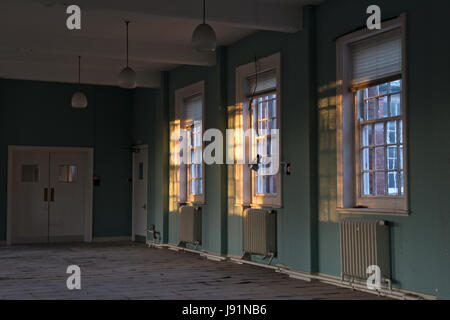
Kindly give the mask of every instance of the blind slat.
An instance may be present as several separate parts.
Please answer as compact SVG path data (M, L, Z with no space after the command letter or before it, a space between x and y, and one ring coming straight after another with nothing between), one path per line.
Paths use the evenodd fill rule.
M248 78L248 86L249 90L248 95L252 95L253 93L257 94L264 91L272 89L275 89L277 85L276 74L275 70L270 70L272 71L268 71L261 73L259 73L257 77L254 75ZM256 89L255 91L255 87L256 85Z
M354 86L365 82L374 81L383 78L387 78L394 75L401 74L402 70L402 46L401 29L398 28L391 31L385 32L376 36L356 42L350 45L353 67L353 72L352 85Z
M186 124L196 121L201 121L202 119L202 96L203 95L199 94L188 98L184 100L184 106L181 111L181 115L185 125Z

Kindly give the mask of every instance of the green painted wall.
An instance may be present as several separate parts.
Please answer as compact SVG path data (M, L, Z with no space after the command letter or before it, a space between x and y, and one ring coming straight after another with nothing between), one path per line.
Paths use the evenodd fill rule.
M410 0L382 1L374 2L381 7L383 19L394 17L403 12L408 14L407 54L408 68L408 100L407 104L409 156L409 179L411 215L408 217L374 216L370 218L385 219L393 223L391 230L392 270L394 285L407 289L436 295L441 298L450 298L450 196L450 153L449 142L450 130L448 124L450 117L449 103L450 99L450 45L447 34L449 30L447 14L450 9L450 2L433 0L424 3ZM322 101L318 119L319 141L318 145L319 171L319 272L336 275L340 275L339 231L337 223L341 217L336 212L336 162L335 89L331 88L317 94ZM335 38L365 25L365 10L374 1L358 0L337 1L333 0L317 7L316 26L317 42L317 73L318 87L328 86L336 81L336 57Z
M112 236L129 236L131 232L131 187L128 179L131 173L131 154L123 149L131 144L131 93L115 87L91 86L82 86L87 96L89 105L85 110L75 110L70 107L70 100L77 87L77 85L0 79L0 173L0 241L6 239L7 160L7 145L66 146L94 147L94 173L101 177L102 186L94 188L93 226L93 237Z
M132 138L133 144L148 144L148 175L147 210L148 212L147 227L151 225L155 225L155 211L154 207L155 203L155 177L154 173L155 163L155 134L154 130L156 125L155 123L155 119L157 96L159 90L155 89L150 89L138 88L132 91Z
M259 58L281 51L282 59L282 77L283 139L283 159L292 163L292 175L283 179L284 196L282 209L278 211L278 229L279 253L278 262L303 270L312 271L316 270L316 223L315 170L314 153L315 143L311 143L315 138L315 117L312 66L314 46L310 45L314 26L314 8L310 7L305 10L305 31L294 34L284 34L273 32L264 32L258 33L226 48L220 48L218 52L217 65L213 67L198 67L186 66L175 69L169 73L169 99L170 119L174 120L175 90L204 79L206 90L206 105L205 128L219 128L224 132L226 125L226 106L235 104L235 69L240 65L252 62L255 57ZM206 166L206 202L203 212L203 248L218 253L227 253L240 256L242 252L242 212L227 199L227 178L226 166ZM177 211L173 210L169 215L169 242L178 243Z
M283 208L278 211L278 262L299 270L340 276L339 221L342 217L336 213L336 112L335 107L336 57L335 38L365 25L366 7L373 2L364 0L330 0L319 6L306 8L304 30L294 34L260 32L218 51L217 65L213 67L184 66L163 74L160 90L140 89L129 91L111 87L83 86L91 105L85 110L71 110L69 102L75 86L24 81L0 80L0 158L0 196L6 200L7 144L95 146L95 173L101 176L103 186L94 190L94 236L130 235L131 228L131 185L126 181L131 173L131 155L121 149L139 140L149 144L149 223L161 231L165 242L178 243L178 222L176 210L169 212L169 121L174 119L175 90L202 80L206 83L206 105L205 128L226 128L226 106L235 104L235 70L238 66L277 52L281 52L282 92L282 160L291 162L292 176L283 176ZM425 7L412 0L378 0L384 19L408 12L408 101L409 179L411 215L407 217L373 216L369 218L391 221L392 272L396 287L437 295L441 298L450 298L450 196L450 150L449 146L450 90L450 42L445 39L450 2L430 0ZM203 248L217 253L242 254L242 211L227 198L227 167L215 165L206 167L206 204L203 211ZM0 208L0 240L5 239L6 204L4 199Z
M228 105L236 104L235 87L235 71L238 66L252 62L256 58L261 58L279 52L281 53L281 74L282 142L282 161L291 162L291 176L283 175L283 209L277 210L278 216L278 262L303 271L316 271L316 265L316 209L316 194L314 184L315 169L314 154L315 125L314 97L311 93L314 86L313 71L314 47L310 45L314 31L314 7L307 7L304 13L305 22L303 31L293 34L289 34L273 32L259 32L230 46L228 50L227 71ZM241 211L237 208L230 208L228 220L228 235L229 253L235 255L241 255L243 242L242 237L242 218Z
M217 55L217 65L213 67L200 67L184 66L171 71L168 76L168 107L170 111L170 119L172 122L175 118L175 91L191 84L204 80L205 82L205 113L204 124L205 130L212 128L222 129L223 133L226 126L226 111L225 94L223 90L227 90L224 84L224 67L226 52L225 48L219 48ZM203 239L202 248L217 253L226 253L226 181L226 167L223 165L212 165L206 166L205 175L205 205L202 206L203 230ZM169 212L168 221L168 230L169 234L168 241L171 243L178 243L178 210L173 210Z

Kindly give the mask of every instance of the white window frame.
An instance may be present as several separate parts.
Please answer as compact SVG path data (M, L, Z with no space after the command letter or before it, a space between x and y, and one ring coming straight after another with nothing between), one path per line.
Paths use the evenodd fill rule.
M344 36L337 40L337 97L336 101L337 141L337 212L345 214L376 214L399 215L409 215L407 152L408 148L407 131L407 74L406 45L406 14L402 14L397 18L383 22L381 30L369 30L365 28ZM350 46L353 43L397 28L401 28L402 46L402 71L401 75L402 87L401 95L402 111L401 119L403 123L403 155L404 177L404 195L397 197L373 197L369 200L362 201L358 194L360 187L361 180L359 175L357 161L359 161L359 152L355 152L359 147L356 135L358 131L356 117L357 108L355 94L350 89L352 85L352 64Z
M201 158L202 164L202 194L193 194L189 193L189 188L187 185L187 163L181 163L181 157L180 160L179 178L180 188L179 198L178 202L181 204L185 204L200 205L205 204L205 164L203 160L203 156L204 144L203 140L205 117L205 84L203 80L175 91L175 112L176 120L180 120L180 129L185 129L188 124L184 121L187 119L182 119L182 113L181 111L184 106L185 100L196 95L201 95L202 99L202 117L201 124L202 128L201 133L202 137L202 154Z
M275 70L277 83L275 92L277 97L277 120L279 131L279 156L280 162L282 157L282 137L281 133L282 129L281 108L281 57L280 53L276 53L270 56L262 58L256 61L256 70L254 61L236 68L236 105L242 107L243 119L243 128L244 132L252 128L252 113L249 109L249 103L248 94L249 90L248 85L248 79L258 73L258 74L273 70ZM236 203L237 205L248 206L259 208L261 207L282 208L282 179L281 168L278 172L277 177L277 189L278 193L273 195L267 194L262 195L256 193L256 176L254 171L250 169L248 165L237 165L236 170L243 170L242 175L243 178L242 185L243 194L241 203ZM244 159L249 159L251 144L247 136L244 140L244 148L245 152Z

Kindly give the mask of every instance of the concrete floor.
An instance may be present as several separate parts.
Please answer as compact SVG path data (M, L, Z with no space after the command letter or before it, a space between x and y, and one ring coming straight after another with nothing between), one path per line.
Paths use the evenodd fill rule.
M372 299L380 299L375 295L367 294L317 282L306 282L294 279L268 269L250 265L240 265L230 262L216 262L207 260L195 254L176 252L165 249L150 249L141 244L129 243L106 244L54 245L0 247L0 299L184 299L188 300L207 299L236 299L240 300L251 299ZM66 281L69 276L66 272L68 265L78 265L81 269L81 290L67 290Z

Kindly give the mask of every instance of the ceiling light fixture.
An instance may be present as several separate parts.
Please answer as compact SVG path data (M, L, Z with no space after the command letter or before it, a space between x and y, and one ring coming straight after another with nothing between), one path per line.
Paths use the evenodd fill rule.
M81 56L78 56L78 80L79 90L73 94L71 102L72 107L78 109L82 109L86 108L88 104L86 96L81 90Z
M216 34L211 26L205 23L205 0L203 0L203 23L197 26L193 33L192 38L192 45L195 50L199 52L214 52L216 49Z
M129 21L125 21L126 25L126 67L120 72L119 77L119 86L123 88L130 89L136 88L136 74L134 70L130 67L129 66L129 49L128 30L128 26L130 22Z

